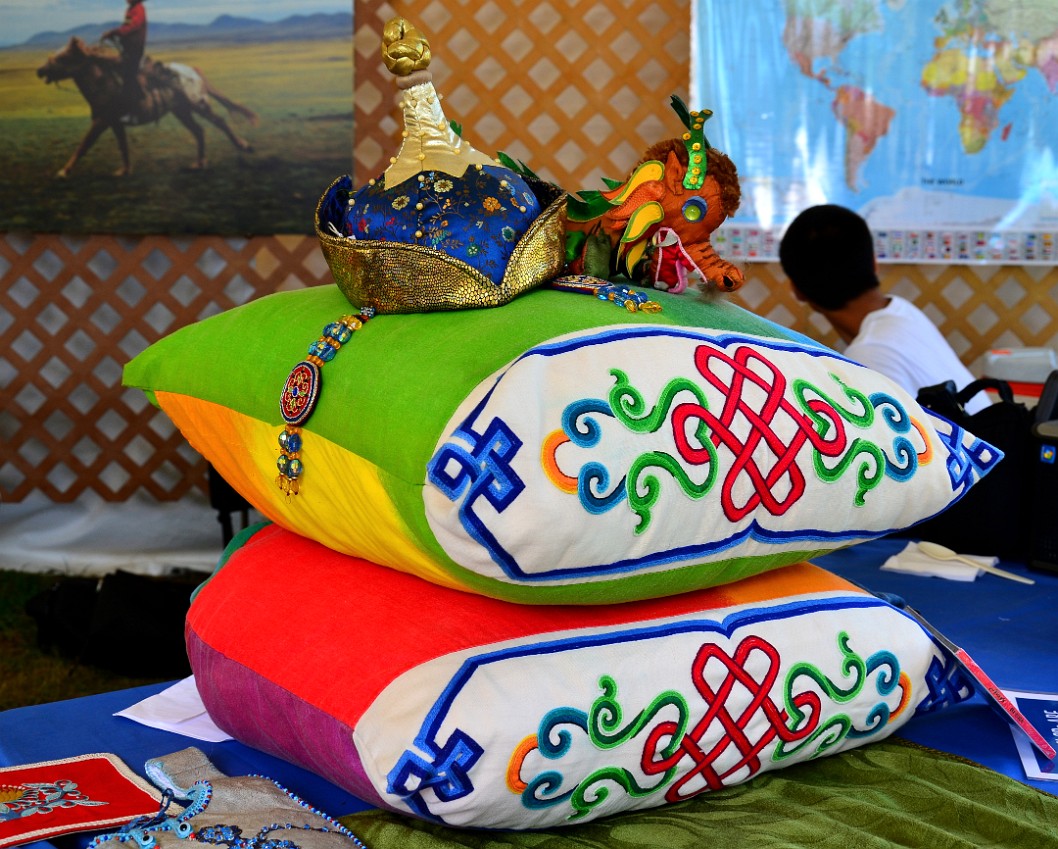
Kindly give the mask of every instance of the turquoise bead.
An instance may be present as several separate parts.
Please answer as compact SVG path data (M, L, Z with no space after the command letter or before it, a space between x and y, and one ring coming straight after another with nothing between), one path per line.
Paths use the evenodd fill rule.
M329 338L334 339L343 344L347 342L353 334L353 331L347 326L339 322L335 322L327 325L324 329L323 335Z
M289 454L297 453L301 449L302 441L300 434L284 430L278 437L279 444L282 450Z
M308 353L317 357L325 362L330 362L336 356L337 350L322 340L317 340L308 348Z

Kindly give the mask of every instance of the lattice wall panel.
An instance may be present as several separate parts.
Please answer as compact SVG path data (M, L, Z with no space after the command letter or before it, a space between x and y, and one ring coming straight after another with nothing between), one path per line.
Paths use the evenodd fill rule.
M141 392L120 387L122 365L151 343L181 326L277 290L330 282L329 274L314 238L298 236L235 240L216 237L120 239L6 235L0 243L0 497L15 502L38 490L54 501L71 501L88 489L116 502L141 489L162 500L175 499L204 484L204 464L162 414L150 407ZM1058 269L1052 268L882 265L883 286L916 302L927 311L975 373L988 349L1000 346L1045 346L1058 349ZM778 264L752 264L747 267L748 283L733 298L753 311L833 345L840 344L830 328L794 299Z
M433 57L431 69L448 118L462 124L467 141L485 153L504 151L525 162L540 175L568 189L601 188L601 176L623 177L650 144L679 134L683 129L667 104L672 93L688 99L690 0L533 0L434 0L430 2L381 3L355 0L355 179L358 185L379 174L396 151L401 129L393 80L380 60L380 36L384 23L399 13L420 28L430 40Z
M937 325L972 372L980 375L985 354L996 347L1047 347L1058 350L1058 268L1045 266L960 266L884 264L878 267L883 289L911 300L923 309ZM750 264L747 268L747 284L733 296L736 302L779 323L816 338L831 346L841 346L838 337L824 320L796 301L779 264Z
M71 501L88 489L109 500L123 500L141 488L160 499L176 499L204 482L205 464L175 430L165 415L150 407L142 392L121 387L121 367L149 344L180 327L276 290L331 280L315 239L301 236L245 240L204 237L186 239L93 237L17 236L7 234L0 241L0 496L17 502L36 489L58 502Z

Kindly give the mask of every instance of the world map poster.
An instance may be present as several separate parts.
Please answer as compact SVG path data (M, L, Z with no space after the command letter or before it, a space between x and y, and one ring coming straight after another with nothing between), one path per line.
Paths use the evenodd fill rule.
M854 209L868 220L882 261L1048 264L1058 261L1058 3L1053 0L739 0L695 0L691 107L714 112L705 127L709 142L729 155L739 168L743 204L712 241L725 255L748 259L774 260L782 230L801 209L820 203L836 203Z

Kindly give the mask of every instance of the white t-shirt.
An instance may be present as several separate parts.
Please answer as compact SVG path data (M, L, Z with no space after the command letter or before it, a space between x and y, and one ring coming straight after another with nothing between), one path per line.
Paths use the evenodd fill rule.
M930 319L912 303L899 296L890 296L889 303L885 308L871 312L864 319L858 334L845 349L845 356L879 372L893 380L915 397L919 389L952 380L960 390L975 379ZM966 412L973 414L992 402L985 392L980 392L965 405Z

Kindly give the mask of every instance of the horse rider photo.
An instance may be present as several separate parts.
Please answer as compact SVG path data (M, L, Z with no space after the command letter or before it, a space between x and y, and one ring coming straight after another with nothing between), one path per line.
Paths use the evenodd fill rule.
M207 168L205 132L195 118L201 118L218 127L238 151L250 152L254 149L250 142L238 135L229 123L211 107L211 99L222 105L229 112L256 126L259 118L254 111L225 96L210 83L198 69L182 63L145 60L145 87L136 79L138 74L131 63L125 64L126 53L120 59L105 48L87 46L78 36L72 36L66 47L50 56L35 73L48 84L71 78L90 106L92 123L68 161L57 173L58 177L65 178L105 131L110 129L117 140L122 166L114 172L115 176L127 176L132 172L126 126L158 121L168 113L172 114L191 132L197 154L189 169L203 170ZM129 0L130 10L141 7L142 0ZM125 80L120 79L122 65L127 68ZM134 81L136 92L132 93L130 79Z
M207 3L140 0L18 0L0 7L0 78L2 85L0 121L8 167L0 184L0 230L62 233L266 235L276 233L312 233L317 194L305 186L326 185L353 167L353 9L347 0L211 0Z

